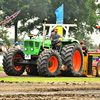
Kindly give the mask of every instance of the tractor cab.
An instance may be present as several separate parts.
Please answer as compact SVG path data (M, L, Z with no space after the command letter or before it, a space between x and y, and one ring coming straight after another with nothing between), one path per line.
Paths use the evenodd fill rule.
M78 43L80 42L76 39L70 38L68 38L69 30L69 28L72 27L76 28L77 27L76 23L76 19L74 24L46 24L47 27L49 27L48 37L49 37L54 29L58 27L63 27L61 28L65 30L65 34L64 38L61 43L60 52L61 50L61 49L66 43L70 43L74 42ZM63 32L62 34L59 34L63 36ZM57 30L59 31L59 29ZM58 32L58 33L59 33L60 32Z

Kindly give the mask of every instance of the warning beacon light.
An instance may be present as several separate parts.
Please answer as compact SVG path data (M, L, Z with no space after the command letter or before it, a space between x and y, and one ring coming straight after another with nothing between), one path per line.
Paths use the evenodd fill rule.
M77 19L74 19L74 23L76 24L77 23Z
M100 33L100 26L98 26L99 31Z
M43 23L46 22L47 22L47 21L46 17L43 21Z

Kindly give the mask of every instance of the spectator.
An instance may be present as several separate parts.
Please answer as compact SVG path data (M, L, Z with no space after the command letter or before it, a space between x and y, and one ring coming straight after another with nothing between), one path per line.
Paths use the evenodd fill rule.
M17 49L21 49L19 45L17 45Z
M9 50L8 49L8 46L5 44L4 43L5 51Z
M85 46L83 41L80 41L80 44L82 48L84 54L86 57L88 50L89 49Z
M6 52L2 50L2 46L0 44L0 54L2 54L2 52Z
M10 45L10 49L13 49L13 44L11 47Z
M91 50L91 52L94 52L94 50Z

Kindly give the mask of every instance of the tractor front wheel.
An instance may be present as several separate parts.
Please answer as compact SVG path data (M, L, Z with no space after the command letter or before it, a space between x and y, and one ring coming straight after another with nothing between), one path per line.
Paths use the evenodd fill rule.
M15 76L19 76L23 74L25 67L24 65L18 65L16 62L19 60L23 60L24 55L22 51L18 49L13 49L8 51L4 54L3 59L3 66L4 70L7 75Z
M54 50L46 50L42 52L39 57L37 61L37 67L39 75L41 76L54 77L60 74L61 66L61 61L60 56L58 52Z

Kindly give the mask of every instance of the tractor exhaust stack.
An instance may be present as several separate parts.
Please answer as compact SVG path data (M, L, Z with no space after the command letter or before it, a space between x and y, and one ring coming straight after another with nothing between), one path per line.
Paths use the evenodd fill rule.
M44 22L43 29L43 47L44 49L45 37L45 30L47 19L44 19L43 22Z

